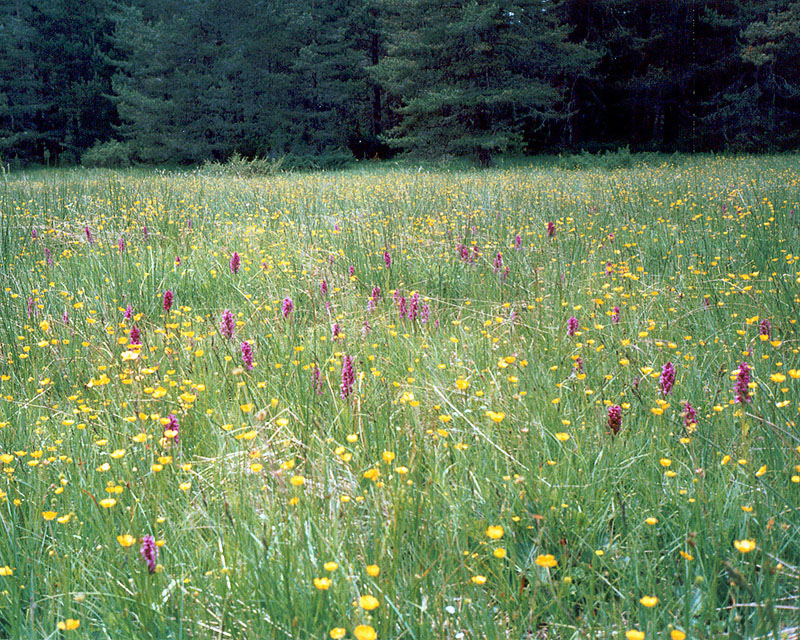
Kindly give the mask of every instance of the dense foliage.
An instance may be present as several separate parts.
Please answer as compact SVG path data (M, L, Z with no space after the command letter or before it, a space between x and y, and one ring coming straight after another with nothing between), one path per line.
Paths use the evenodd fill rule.
M477 0L446 3L429 0L244 1L198 0L0 0L0 158L5 163L71 163L98 144L99 148L84 158L86 164L109 164L222 161L237 153L245 157L290 158L295 164L330 165L356 157L385 157L396 150L470 156L485 164L498 152L602 150L628 145L635 150L754 150L795 148L800 137L800 70L795 53L800 45L800 3L783 0L670 0L655 3L648 0Z

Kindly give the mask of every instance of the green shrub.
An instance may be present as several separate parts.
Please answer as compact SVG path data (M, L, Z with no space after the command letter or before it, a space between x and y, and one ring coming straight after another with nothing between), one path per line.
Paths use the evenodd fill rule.
M109 141L107 142L97 143L83 154L81 158L81 164L86 167L115 168L129 167L132 162L132 153L128 144L118 141Z

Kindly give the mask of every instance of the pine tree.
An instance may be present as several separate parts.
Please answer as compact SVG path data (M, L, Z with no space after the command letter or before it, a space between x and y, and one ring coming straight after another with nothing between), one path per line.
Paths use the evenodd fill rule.
M414 151L474 156L480 164L489 164L494 153L521 148L525 129L560 117L567 77L575 68L591 64L591 55L580 45L567 42L566 31L558 24L555 10L536 2L496 0L471 0L443 4L432 0L406 0L397 10L388 56L376 67L376 75L403 104L398 110L401 121L387 135L392 144Z

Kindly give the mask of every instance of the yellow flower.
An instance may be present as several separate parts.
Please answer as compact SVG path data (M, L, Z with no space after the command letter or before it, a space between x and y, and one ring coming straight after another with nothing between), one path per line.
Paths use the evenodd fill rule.
M744 554L753 551L756 547L756 540L745 539L743 540L735 540L733 544L738 551Z
M13 569L11 569L7 564L6 566L0 567L0 577L5 577L14 575L13 574Z
M568 433L562 432L558 432L560 433L555 433L555 438L560 441L564 442L570 439L570 435Z
M490 538L494 540L500 539L504 534L504 530L502 526L498 525L490 525L486 531L486 535Z
M101 500L99 503L102 507L107 509L112 507L116 504L116 500L112 498L108 498Z
M485 576L481 575L474 575L476 576L472 576L471 581L476 584L481 585L485 583L487 579Z
M456 388L463 391L469 388L470 384L467 380L463 379L459 379L454 382L456 383L455 384Z
M687 634L680 630L676 629L675 629L670 632L670 639L673 640L685 640Z
M389 451L384 451L382 455L384 462L388 464L392 462L395 458L395 454L393 452Z
M125 547L129 547L133 545L136 541L135 537L129 534L125 534L117 536L117 540L121 546Z
M652 596L644 596L640 599L640 603L644 606L650 608L655 606L659 601L658 597Z
M57 514L57 512L53 511L44 511L43 513L42 511L42 516L45 520L50 521L51 521L56 518Z
M313 582L315 587L320 590L328 590L332 583L331 579L326 577L320 578L314 578Z
M325 570L330 572L334 571L338 568L338 564L337 563L333 561L328 561L330 562L326 562L323 566Z
M367 566L366 569L367 574L371 577L376 577L380 574L380 569L378 565L373 564Z
M375 630L372 626L368 625L359 625L354 628L353 632L357 640L376 640L377 636Z
M373 610L378 607L380 603L374 596L368 594L360 597L359 600L359 605L364 609L368 611Z
M346 629L339 627L331 629L329 633L330 637L334 640L339 640L345 637L346 633Z
M645 523L652 526L653 525L657 524L658 520L657 518L653 517L650 517L646 518Z
M502 547L499 547L493 551L493 555L497 558L501 559L505 558L506 554L506 549Z
M496 412L489 410L486 411L486 416L490 418L493 422L498 423L502 422L506 415L502 412Z
M759 477L765 474L767 470L767 466L763 465L758 469L756 473L756 477Z
M77 629L80 625L80 621L76 619L66 619L66 620L58 622L58 629L64 631L69 631Z
M292 485L298 487L302 486L305 482L305 478L300 475L296 475L292 477L290 481Z
M628 640L644 640L645 634L638 630L628 630L625 635Z
M549 554L540 555L536 558L535 562L538 566L546 568L552 568L557 566L557 562L553 555Z

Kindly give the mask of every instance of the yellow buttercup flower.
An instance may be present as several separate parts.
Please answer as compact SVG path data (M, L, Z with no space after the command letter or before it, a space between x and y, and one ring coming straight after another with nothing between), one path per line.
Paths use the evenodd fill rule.
M133 545L136 541L135 537L129 534L125 534L117 536L117 540L120 545L124 547L129 547Z
M553 555L549 554L540 555L536 558L535 562L538 566L546 568L552 568L557 566L557 561Z

